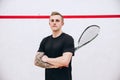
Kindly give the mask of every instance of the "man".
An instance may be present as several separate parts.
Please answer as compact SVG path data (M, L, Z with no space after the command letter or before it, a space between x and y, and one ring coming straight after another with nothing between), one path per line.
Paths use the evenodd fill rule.
M38 53L40 53L44 52L46 54L42 57L42 61L45 62L52 64L51 68L47 69L46 67L45 71L45 80L72 80L72 76L71 73L72 69L71 65L72 57L74 54L74 42L73 38L69 35L63 32L62 31L62 26L64 25L64 21L63 17L60 13L56 12L52 12L50 16L49 23L50 27L52 31L52 35L49 36L44 38L41 43L39 48Z

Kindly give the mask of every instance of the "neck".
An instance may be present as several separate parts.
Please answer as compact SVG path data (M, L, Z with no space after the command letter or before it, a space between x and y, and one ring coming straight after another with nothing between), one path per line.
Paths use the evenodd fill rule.
M61 29L60 31L54 31L52 34L53 38L55 38L61 35L62 33Z

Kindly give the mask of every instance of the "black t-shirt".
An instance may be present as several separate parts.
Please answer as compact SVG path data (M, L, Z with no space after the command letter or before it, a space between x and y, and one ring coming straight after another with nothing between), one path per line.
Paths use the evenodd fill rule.
M45 54L46 55L50 58L55 58L63 55L64 52L71 52L74 56L74 41L72 37L72 36L69 35L65 33L62 33L61 35L55 38L53 38L51 34L50 36L44 38L41 43L39 48L38 52L44 52ZM68 67L66 67L61 69L57 68L59 69L46 69L47 71L45 72L53 72L54 70L55 74L53 75L64 74L65 74L66 71L66 75L63 76L67 77L68 74L70 78L71 76L71 61L73 60L71 60Z
M66 52L72 52L73 56L74 54L74 41L72 37L73 36L67 35L69 34L62 33L61 35L56 38L53 38L52 35L49 36L43 39L40 45L38 52L44 52L45 54L46 55L51 58L53 58L57 57L62 56L63 53Z

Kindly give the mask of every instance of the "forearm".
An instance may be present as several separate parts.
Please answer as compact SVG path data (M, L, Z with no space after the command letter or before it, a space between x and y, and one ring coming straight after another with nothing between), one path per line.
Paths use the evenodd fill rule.
M72 53L68 52L64 53L62 56L55 58L48 58L47 56L43 56L43 61L46 62L47 62L57 67L64 67L62 66L67 67L68 67L70 61L72 56Z
M44 55L44 53L42 52L37 52L36 56L35 57L34 64L37 66L44 68L57 68L57 66L54 66L54 65L43 62L41 59Z
M62 66L66 67L68 66L65 62L64 58L63 57L63 56L59 56L61 57L53 58L47 58L47 61L45 61L57 67L64 67Z

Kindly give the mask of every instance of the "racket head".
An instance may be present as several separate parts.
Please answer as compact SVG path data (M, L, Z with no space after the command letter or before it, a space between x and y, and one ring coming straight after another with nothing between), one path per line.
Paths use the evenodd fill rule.
M78 46L74 49L76 50L90 42L95 39L98 35L100 31L100 27L97 25L91 25L87 27L82 33L78 40Z

